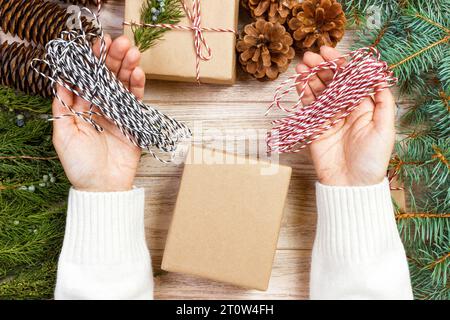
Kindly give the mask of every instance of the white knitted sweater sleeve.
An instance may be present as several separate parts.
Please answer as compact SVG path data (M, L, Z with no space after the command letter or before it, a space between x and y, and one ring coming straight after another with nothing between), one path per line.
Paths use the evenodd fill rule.
M55 294L55 299L153 299L153 281L150 255L145 241L144 224L144 189L136 189L126 192L98 193L82 192L71 189L69 197L65 237L59 261Z
M406 255L397 230L388 182L386 178L381 184L364 187L331 187L317 183L316 188L318 212L318 223L316 237L313 249L310 283L310 299L413 299Z

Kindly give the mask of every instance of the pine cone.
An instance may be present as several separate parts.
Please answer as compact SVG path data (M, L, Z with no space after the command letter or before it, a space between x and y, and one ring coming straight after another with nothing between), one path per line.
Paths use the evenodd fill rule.
M291 11L291 10L298 1L299 0L241 0L242 6L248 10L252 16L257 19L262 18L268 21L274 23L278 22L281 24L285 23Z
M0 26L5 33L9 33L22 39L43 46L51 40L61 37L61 32L67 29L67 22L70 16L65 9L56 4L42 0L0 0ZM96 29L91 25L87 25L88 32L96 32ZM87 22L83 17L83 23Z
M343 38L345 30L346 20L341 4L334 0L304 0L304 2L295 6L292 10L293 17L288 21L288 26L295 41L295 46L302 51L309 51L318 52L323 45L335 47L339 41Z
M240 53L239 60L244 70L260 80L274 80L278 77L280 73L285 72L295 55L295 51L292 46L293 40L291 36L281 24L268 22L262 19L260 19L255 22L245 26L242 34L237 42L237 51Z
M0 46L0 84L23 92L29 94L36 94L45 97L52 97L53 93L51 85L51 81L38 74L31 66L31 61L36 58L40 59L44 59L44 50L16 42L9 44L5 41ZM39 64L40 71L45 74L49 74L49 68L44 64Z
M97 0L62 0L63 2L68 3L69 3L81 6L93 5L97 5L98 4ZM102 4L108 2L105 0L101 0L101 2Z

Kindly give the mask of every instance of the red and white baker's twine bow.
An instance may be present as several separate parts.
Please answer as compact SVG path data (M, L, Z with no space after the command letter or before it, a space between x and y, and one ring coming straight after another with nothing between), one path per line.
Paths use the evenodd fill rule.
M298 152L307 146L339 122L345 119L358 107L362 100L376 93L396 84L397 80L385 61L381 61L379 52L374 47L357 49L332 61L326 61L307 71L291 76L276 89L274 99L267 112L276 107L290 114L287 117L273 121L273 128L268 134L267 141L270 151L281 153ZM302 100L310 80L323 70L330 70L334 71L333 79L320 96L312 103L308 105L303 105ZM299 88L299 99L291 108L286 108L281 105L281 101L287 94ZM340 64L343 58L348 60L344 65Z
M184 0L180 0L187 17L191 22L191 26L187 26L171 24L145 24L133 22L124 22L123 25L134 27L157 28L186 31L193 31L195 52L196 54L196 79L199 84L200 82L200 65L201 61L209 61L212 57L212 50L205 39L204 32L224 32L237 34L235 29L223 28L201 27L201 9L200 0L192 0L192 9L191 11Z

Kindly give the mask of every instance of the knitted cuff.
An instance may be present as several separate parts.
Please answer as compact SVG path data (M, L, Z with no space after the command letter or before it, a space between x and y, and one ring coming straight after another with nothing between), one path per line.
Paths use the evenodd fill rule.
M316 184L318 215L318 223L315 246L315 250L322 255L335 260L358 262L378 255L387 249L395 247L402 248L396 224L388 180L386 179L381 183L373 186L355 187L336 187L323 185L319 183Z
M145 239L144 224L144 200L145 196L144 189L135 189L124 192L98 192L100 193L78 191L72 188L69 195L66 229L61 259L65 261L84 264L113 264L125 262L134 262L149 258L148 250Z

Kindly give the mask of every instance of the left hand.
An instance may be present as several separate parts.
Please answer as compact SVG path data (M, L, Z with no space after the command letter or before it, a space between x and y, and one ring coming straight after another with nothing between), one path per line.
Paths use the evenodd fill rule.
M81 191L98 192L126 191L132 189L135 176L141 153L141 149L132 144L120 131L115 124L105 118L94 116L94 120L104 128L104 132L99 133L88 123L78 117L72 116L59 119L54 121L53 142L66 174L74 188ZM144 94L145 78L144 72L138 67L141 55L137 47L132 47L130 41L124 36L112 41L109 35L105 37L108 52L106 62L107 66L138 99L142 99ZM77 111L88 111L90 104L64 88L59 86L58 94L67 104L72 106ZM53 116L63 115L68 112L55 97L53 104ZM100 46L98 41L93 48L95 54L99 56Z

